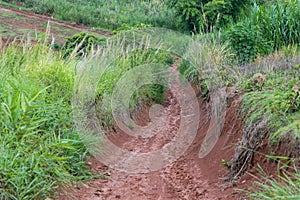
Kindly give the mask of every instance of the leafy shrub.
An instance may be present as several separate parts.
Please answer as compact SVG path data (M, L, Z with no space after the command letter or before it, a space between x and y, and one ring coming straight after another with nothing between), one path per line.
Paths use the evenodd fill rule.
M94 35L81 32L81 33L73 35L72 37L67 38L67 40L63 47L63 48L65 52L65 57L71 55L71 54L82 57L82 56L86 56L89 52L96 49L97 45L104 44L106 40L105 38L99 38Z
M177 1L170 1L169 3L170 7L174 7L178 16L180 16L182 19L183 25L184 23L186 27L184 28L190 31L195 31L199 29L199 21L201 18L202 14L202 10L201 10L203 1L197 0L186 1L182 0L179 0Z
M191 0L187 1L181 0L169 0L167 2L170 7L175 9L177 16L181 17L181 23L184 24L186 30L194 32L209 32L213 27L218 29L224 26L233 20L236 20L242 9L251 2L248 0L244 1L238 0Z
M42 14L49 14L58 19L80 23L99 28L103 28L113 30L122 26L122 24L127 24L130 26L134 26L138 24L150 24L153 26L169 28L176 28L174 21L175 21L174 10L168 8L163 2L159 1L137 0L132 1L126 0L112 0L108 1L102 0L95 0L87 2L82 0L51 0L47 1L33 0L23 1L25 0L7 0L8 2L17 4L20 8L20 5L30 9L35 12Z
M243 63L248 62L254 59L259 55L263 56L273 51L289 45L299 45L300 41L300 12L299 14L300 6L300 2L296 0L290 1L277 1L273 4L269 6L259 5L259 6L255 4L251 9L250 14L245 16L240 22L231 26L225 35L225 38L229 40L233 50L237 55L240 62Z
M273 50L273 44L265 39L262 34L259 27L252 24L248 21L244 21L235 25L228 31L226 36L228 39L232 48L234 54L235 53L236 54L238 59L240 63L245 63L253 60L259 55L265 55L269 53Z
M206 21L208 27L214 27L218 29L222 28L223 27L232 20L231 12L232 10L232 6L230 1L218 0L213 0L204 5L203 10L204 8L205 15L207 22Z

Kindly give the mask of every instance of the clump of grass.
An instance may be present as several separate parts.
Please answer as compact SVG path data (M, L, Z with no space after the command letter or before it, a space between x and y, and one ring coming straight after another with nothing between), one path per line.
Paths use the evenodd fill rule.
M299 48L297 45L288 45L268 55L263 56L259 56L253 61L249 63L245 64L239 67L245 76L252 76L253 74L258 72L266 74L273 73L278 71L280 74L280 71L285 70L294 70L295 74L296 73L295 66L300 63L300 59Z
M92 34L84 33L86 32L83 32L76 34L71 37L66 38L66 40L65 44L60 47L63 51L64 53L64 57L69 57L67 56L75 57L73 56L83 57L87 56L91 52L96 50L99 45L107 43L106 42L106 38L98 37Z
M93 52L81 62L79 72L80 77L81 77L75 87L79 89L78 94L80 98L85 98L85 103L93 105L90 107L95 107L98 118L104 128L111 128L114 124L112 106L109 99L111 99L116 85L123 77L126 73L138 66L147 66L147 64L158 63L163 64L167 68L173 64L174 60L171 55L171 53L165 50L152 48L150 38L141 38L130 31L123 36L118 35L108 40L106 44ZM129 92L133 92L130 101L130 111L133 113L136 109L141 107L145 103L150 104L154 102L159 103L164 103L164 93L166 88L160 85L154 84L146 84L134 91L128 91ZM94 89L87 94L85 89L90 87ZM133 34L135 38L130 38ZM84 96L88 96L88 100L84 97ZM136 75L134 71L132 75ZM128 78L129 82L132 79Z
M213 92L223 87L228 86L234 86L239 78L239 73L237 69L234 65L235 62L233 56L230 51L230 48L227 43L220 43L220 33L217 35L206 35L200 35L196 37L194 42L191 42L187 49L186 54L179 68L180 72L190 81L201 87L204 93Z
M22 41L18 44L14 43L6 47L1 47L0 60L0 103L1 101L0 117L0 199L44 199L52 196L59 185L65 184L69 184L73 181L86 179L91 177L91 172L86 169L85 159L87 155L87 151L73 126L72 118L71 114L72 110L70 99L72 96L73 84L75 73L75 62L61 59L60 55L43 44L37 44L33 47L27 42Z
M297 160L282 156L268 156L270 158L278 160L278 173L276 177L270 177L265 173L261 167L259 169L262 175L262 178L258 178L258 181L254 183L253 187L251 188L252 192L248 195L250 199L258 199L267 200L276 199L280 200L291 199L296 200L300 198L300 176L299 169L296 165ZM282 160L283 162L279 161Z
M299 112L299 96L298 85L300 84L298 64L300 61L298 52L293 50L295 48L287 47L272 54L271 54L264 58L258 58L255 62L245 65L245 69L242 69L246 77L245 79L241 79L239 86L241 90L252 91L245 94L243 98L245 112L249 113L247 119L246 124L248 124L262 118L263 115L267 114L271 119L270 127L277 129L291 123L288 116L292 117L295 113ZM264 73L265 79L264 84L260 91L257 91L252 83L251 78L247 78L258 72ZM287 53L292 51L292 53Z

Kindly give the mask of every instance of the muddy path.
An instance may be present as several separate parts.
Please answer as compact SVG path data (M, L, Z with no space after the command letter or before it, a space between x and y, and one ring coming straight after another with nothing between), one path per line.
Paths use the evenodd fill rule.
M197 134L192 144L184 154L177 160L166 167L157 171L150 171L149 173L129 174L110 168L93 157L87 162L93 171L103 173L109 178L107 179L98 179L87 182L79 186L61 189L60 196L56 199L65 200L77 199L90 200L103 199L111 200L115 199L130 200L163 200L168 199L172 200L221 199L238 199L245 195L243 193L236 192L234 187L229 183L222 181L228 171L221 163L222 159L229 161L232 157L236 143L241 135L242 127L242 122L237 113L240 107L241 94L234 94L228 100L228 106L222 133L217 143L211 152L205 157L201 159L198 156L201 145L208 130L211 119L209 104L198 98L199 107L201 112ZM118 146L130 151L147 152L158 149L169 142L176 135L180 121L180 107L176 99L170 91L166 91L166 102L164 106L164 111L167 115L166 123L164 129L151 138L139 139L129 136L121 130L117 128L109 137L112 142ZM149 121L149 107L145 107L136 112L135 121L141 125L146 125ZM176 70L178 64L174 64L171 70Z
M0 33L1 37L5 40L11 40L15 37L20 37L30 33L33 39L38 34L47 32L46 31L48 23L50 26L50 32L51 36L55 37L58 44L64 43L65 37L73 35L80 32L85 32L92 33L99 36L103 36L107 37L112 35L110 31L103 30L93 29L85 25L67 22L62 21L54 19L50 16L42 15L31 12L26 12L5 7L0 5Z

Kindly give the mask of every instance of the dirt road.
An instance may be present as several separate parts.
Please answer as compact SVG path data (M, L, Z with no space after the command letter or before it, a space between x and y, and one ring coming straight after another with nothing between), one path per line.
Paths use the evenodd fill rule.
M236 113L239 107L242 96L238 94L229 100L225 123L221 136L214 148L208 155L201 160L198 156L199 150L208 129L210 121L210 109L208 104L202 100L198 99L201 113L197 135L192 144L184 154L179 159L168 166L160 170L147 173L133 174L129 174L110 168L93 158L87 162L93 170L107 175L109 179L97 179L84 184L78 187L64 189L58 199L63 200L79 199L88 200L97 200L101 199L110 200L116 199L129 200L163 200L168 199L172 200L221 199L227 200L240 198L243 194L236 193L229 183L224 183L222 179L227 175L227 169L221 163L221 159L230 160L234 152L235 145L241 134L242 127L241 122ZM149 152L160 148L169 142L177 132L180 122L180 106L175 98L169 90L166 95L167 100L164 106L167 117L166 124L163 130L151 138L139 139L130 136L118 129L109 137L112 142L118 146L130 151ZM145 107L137 112L135 121L141 125L146 125L149 121L149 107ZM177 69L177 63L172 67Z

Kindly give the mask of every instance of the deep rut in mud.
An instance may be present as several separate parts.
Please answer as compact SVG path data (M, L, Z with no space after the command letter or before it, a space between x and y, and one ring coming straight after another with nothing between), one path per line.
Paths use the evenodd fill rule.
M198 99L201 112L197 134L192 144L184 154L177 160L161 170L137 174L130 174L109 168L93 157L88 163L94 171L105 173L109 179L95 179L80 186L66 189L61 193L59 199L76 199L91 200L102 199L143 200L172 199L176 200L217 199L236 199L242 195L234 193L232 187L228 187L222 180L226 174L228 170L220 164L222 159L230 160L234 152L234 145L241 134L241 121L236 115L236 111L239 106L241 95L236 95L230 103L231 105L227 110L226 118L222 133L214 149L205 158L201 159L198 156L200 147L208 130L210 119L209 105L201 99ZM118 146L130 151L139 152L147 152L159 149L171 140L177 132L180 121L180 107L176 99L169 90L166 92L166 105L163 110L167 117L164 129L151 138L137 139L127 135L118 128L114 134L109 135L110 140ZM149 123L149 107L138 111L135 120L142 125ZM171 70L176 70L178 64L174 64Z

